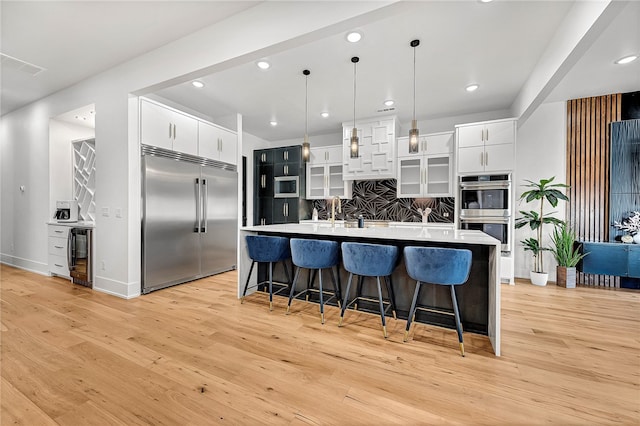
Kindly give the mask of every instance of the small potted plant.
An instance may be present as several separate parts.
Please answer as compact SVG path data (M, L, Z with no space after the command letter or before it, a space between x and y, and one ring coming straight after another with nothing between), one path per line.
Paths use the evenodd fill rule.
M621 230L628 232L632 237L632 241L636 244L640 244L640 211L634 211L629 217L625 219L620 222L614 220L614 227Z
M576 236L575 232L567 223L562 223L555 227L551 237L551 243L552 245L550 249L557 263L556 271L557 275L556 284L561 287L572 288L576 288L576 266L582 258L589 253L584 254L580 253L580 246L575 246Z
M548 250L542 243L543 231L543 225L548 224L559 225L564 221L544 213L545 201L553 207L557 206L559 200L568 201L568 197L559 190L559 188L567 188L567 185L559 183L552 183L556 177L548 179L542 179L538 182L527 180L528 184L524 186L531 189L520 195L520 200L524 200L528 203L530 202L539 201L539 211L520 211L521 217L516 219L515 226L518 229L528 225L532 231L536 231L536 238L532 237L522 241L526 251L532 251L534 259L533 271L529 274L532 284L542 286L546 285L548 278L548 273L544 271L543 258L543 251Z

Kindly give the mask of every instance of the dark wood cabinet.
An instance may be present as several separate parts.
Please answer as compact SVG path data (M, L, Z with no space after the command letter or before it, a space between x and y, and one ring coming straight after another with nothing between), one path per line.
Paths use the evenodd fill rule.
M305 177L304 165L301 155L301 146L290 146L278 148L259 150L254 151L254 225L261 225L291 223L297 223L300 219L300 210L306 212L305 206L301 207L301 203L307 203L304 199ZM299 192L300 196L296 198L275 198L275 178L284 176L298 176Z

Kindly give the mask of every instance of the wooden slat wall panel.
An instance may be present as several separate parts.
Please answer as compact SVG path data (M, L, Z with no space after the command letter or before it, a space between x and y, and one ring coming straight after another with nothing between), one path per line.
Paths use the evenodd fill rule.
M568 217L580 240L589 241L609 241L609 178L610 156L610 122L621 120L621 93L602 96L571 100L567 104L567 182L570 187L569 192ZM619 278L578 273L578 283L589 285L619 287Z

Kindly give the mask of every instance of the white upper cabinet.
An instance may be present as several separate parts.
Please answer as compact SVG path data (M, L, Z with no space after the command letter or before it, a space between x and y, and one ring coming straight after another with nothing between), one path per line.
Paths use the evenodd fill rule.
M175 109L145 98L140 98L140 139L141 143L179 152L211 159L237 165L237 133L208 122L204 121Z
M397 121L395 117L387 117L379 119L356 122L356 127L359 140L359 158L351 158L350 152L350 140L354 123L343 123L343 152L344 178L351 180L396 178L395 162L396 150Z
M320 147L310 149L310 159L307 164L306 195L306 199L325 199L337 196L341 198L352 198L352 181L345 181L343 176L342 149L341 145L334 146Z
M190 154L197 155L198 145L198 121L194 118L168 107L145 99L141 99L141 143Z
M420 136L417 153L409 153L409 137L398 138L398 149L397 194L398 198L418 197L444 197L453 196L452 174L453 154L453 131Z
M456 126L457 161L459 174L481 173L505 171L512 171L514 167L516 131L516 121L512 119Z
M198 155L203 157L221 161L226 163L233 164L237 164L237 134L233 132L215 125L200 121L198 122Z

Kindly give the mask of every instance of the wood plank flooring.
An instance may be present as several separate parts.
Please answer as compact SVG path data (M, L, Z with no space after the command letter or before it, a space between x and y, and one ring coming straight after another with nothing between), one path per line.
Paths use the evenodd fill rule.
M546 424L569 425L640 425L640 292L619 289L536 287L524 282L502 287L502 358L493 356L487 337L465 333L466 358L460 358L455 331L417 324L408 343L402 343L404 321L388 320L389 340L383 340L378 316L347 311L343 328L337 327L339 310L328 306L325 325L320 324L318 305L295 301L290 315L285 315L286 299L276 296L273 313L268 311L268 298L263 294L252 295L242 304L235 298L236 272L232 272L159 291L128 301L77 286L59 278L49 278L9 267L1 266L1 425L178 425L247 424L384 425L388 424L529 425Z

